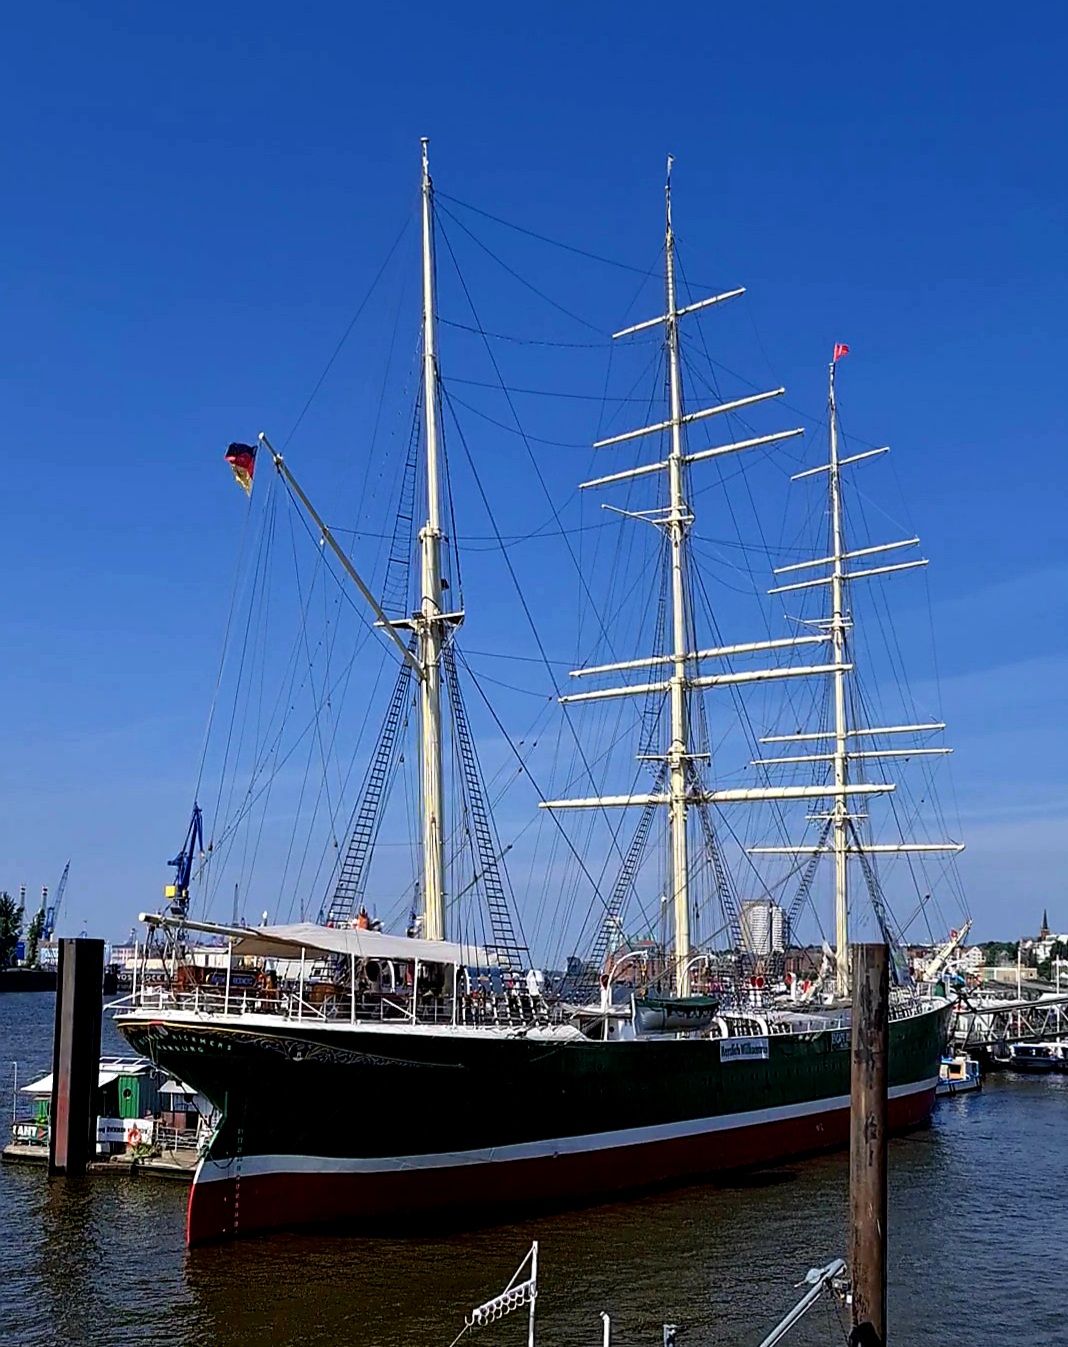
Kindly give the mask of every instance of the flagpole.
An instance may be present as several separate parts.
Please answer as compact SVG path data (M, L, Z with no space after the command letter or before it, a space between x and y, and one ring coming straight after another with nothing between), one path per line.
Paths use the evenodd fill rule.
M343 567L375 613L378 623L422 680L424 675L423 666L399 637L392 623L327 526L293 475L281 454L275 450L265 433L261 432L257 438L270 453L277 470L297 497L319 530L323 539L335 554Z

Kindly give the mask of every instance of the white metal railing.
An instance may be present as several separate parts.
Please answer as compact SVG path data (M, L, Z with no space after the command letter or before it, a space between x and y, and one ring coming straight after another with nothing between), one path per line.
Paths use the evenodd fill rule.
M263 992L239 992L201 986L185 989L161 985L150 985L114 1003L110 1008L121 1013L133 1009L146 1009L156 1011L179 1010L208 1018L223 1015L274 1015L284 1019L312 1023L404 1021L439 1024L480 1020L508 1020L509 1016L500 1012L478 1016L465 1012L474 998L463 997L454 1017L453 997L414 998L400 989L391 993L369 994L344 990L311 1000L306 986L304 994L284 988ZM532 1011L526 1016L515 1014L510 1018L539 1019Z
M411 988L398 988L391 992L352 992L341 988L323 997L308 989L325 984L304 984L303 988L284 987L256 992L201 986L186 988L151 984L113 1003L109 1008L120 1013L137 1008L158 1012L179 1011L210 1019L220 1016L273 1016L286 1021L312 1025L372 1023L408 1023L473 1026L522 1027L570 1022L575 1009L517 992L461 994L458 999L448 996L412 997ZM832 1015L807 1013L801 1008L780 1018L755 1009L727 1009L720 1012L720 1036L812 1033L849 1027L851 1016L847 1007ZM888 1018L896 1020L909 1018L925 1005L914 998L892 998Z
M205 1136L204 1128L179 1129L158 1124L154 1132L154 1142L162 1153L196 1153L200 1148ZM206 1135L211 1135L209 1129Z
M355 997L347 988L312 1000L306 983L302 991L284 987L262 992L245 992L199 985L189 988L151 984L113 1003L109 1008L121 1014L137 1008L156 1012L179 1011L210 1019L219 1016L275 1016L286 1021L313 1024L364 1023L373 1022L468 1025L527 1026L564 1022L569 1016L564 1009L522 991L462 994L458 999L446 995L413 997L410 989L399 988L391 992L357 992Z

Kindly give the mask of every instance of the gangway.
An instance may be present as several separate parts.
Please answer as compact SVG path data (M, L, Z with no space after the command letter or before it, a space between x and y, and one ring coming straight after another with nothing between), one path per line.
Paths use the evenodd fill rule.
M1032 998L961 994L951 1034L959 1051L988 1053L1008 1042L1040 1041L1061 1038L1068 1032L1068 992L1041 994Z

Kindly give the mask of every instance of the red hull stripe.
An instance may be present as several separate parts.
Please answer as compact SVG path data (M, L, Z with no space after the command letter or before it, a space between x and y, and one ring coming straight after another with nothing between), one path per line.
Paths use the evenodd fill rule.
M542 1142L537 1154L512 1154L527 1147L503 1147L496 1151L425 1157L396 1157L383 1162L296 1156L248 1156L222 1165L202 1160L190 1193L186 1239L190 1245L271 1229L338 1222L370 1226L413 1213L449 1213L498 1206L585 1200L725 1171L778 1162L808 1153L838 1148L849 1139L849 1099L835 1098L783 1109L693 1121L688 1132L666 1128L630 1129L629 1140L606 1144L591 1136ZM935 1080L891 1089L890 1126L893 1131L907 1130L927 1120L935 1099Z

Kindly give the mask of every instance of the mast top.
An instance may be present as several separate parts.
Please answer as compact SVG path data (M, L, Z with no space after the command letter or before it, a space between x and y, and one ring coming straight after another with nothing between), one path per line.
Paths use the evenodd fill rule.
M672 229L671 194L671 177L674 160L674 155L668 154L666 162L665 193L666 226L668 234L671 235Z

